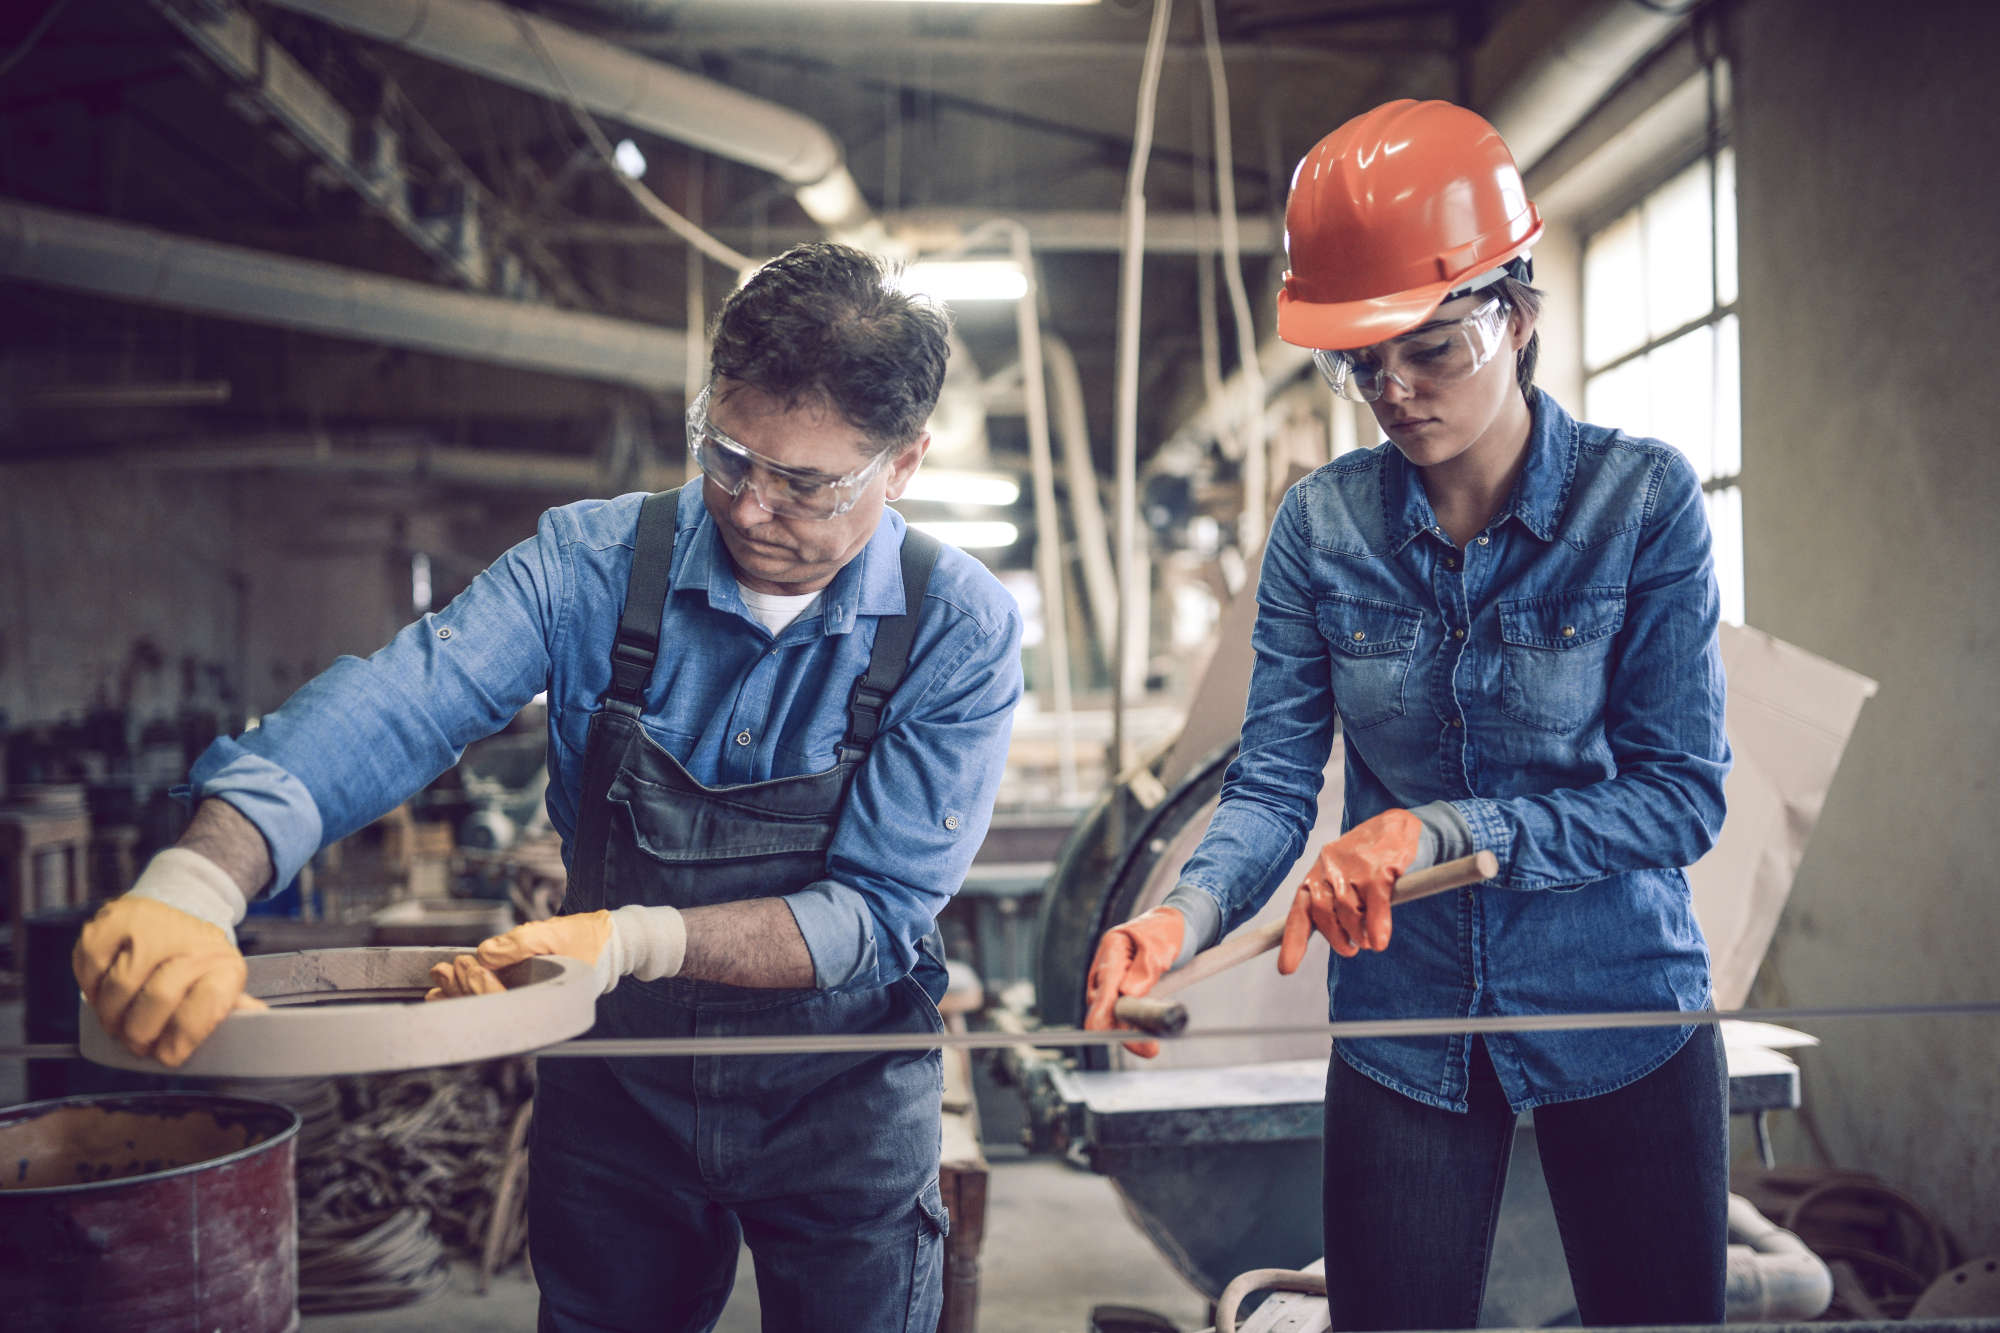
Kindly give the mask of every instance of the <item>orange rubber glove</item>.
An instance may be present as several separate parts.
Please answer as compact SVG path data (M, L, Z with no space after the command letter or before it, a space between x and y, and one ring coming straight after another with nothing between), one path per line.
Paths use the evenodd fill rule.
M1088 975L1085 1029L1109 1031L1119 1026L1112 1010L1120 996L1145 996L1178 959L1185 940L1185 921L1179 909L1160 906L1106 932L1100 941ZM1129 1052L1148 1059L1158 1054L1158 1042L1148 1040L1123 1043Z
M1323 848L1298 889L1283 931L1277 969L1287 976L1297 969L1314 929L1326 937L1334 951L1342 957L1355 957L1363 948L1382 951L1391 939L1391 903L1395 884L1418 855L1422 823L1410 810L1395 808L1369 818Z

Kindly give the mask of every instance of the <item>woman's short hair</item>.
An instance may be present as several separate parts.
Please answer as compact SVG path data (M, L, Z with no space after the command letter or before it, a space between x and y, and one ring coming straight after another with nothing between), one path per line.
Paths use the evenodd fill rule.
M873 255L835 242L813 242L792 248L758 269L721 307L710 335L713 374L753 386L792 407L817 397L830 404L882 450L908 445L922 433L941 391L949 349L950 316L940 304L900 290L895 267Z
M1500 278L1495 285L1498 294L1508 309L1522 311L1531 317L1538 317L1546 297L1542 291L1512 276ZM1518 385L1525 394L1531 390L1539 355L1539 330L1536 330L1516 358L1516 377Z

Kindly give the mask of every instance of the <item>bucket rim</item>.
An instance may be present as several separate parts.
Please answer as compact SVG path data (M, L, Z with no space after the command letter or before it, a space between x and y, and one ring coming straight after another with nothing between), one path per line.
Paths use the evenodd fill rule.
M184 1103L188 1110L230 1103L247 1111L276 1113L286 1122L277 1133L234 1151L157 1171L76 1184L11 1188L0 1184L0 1201L59 1195L72 1195L138 1185L149 1185L182 1175L223 1167L290 1143L300 1132L304 1119L293 1107L277 1102L240 1095L183 1090L167 1090L147 1092L83 1094L0 1107L0 1127L68 1107L79 1106L111 1110L142 1110L146 1104ZM174 1113L170 1105L164 1113Z

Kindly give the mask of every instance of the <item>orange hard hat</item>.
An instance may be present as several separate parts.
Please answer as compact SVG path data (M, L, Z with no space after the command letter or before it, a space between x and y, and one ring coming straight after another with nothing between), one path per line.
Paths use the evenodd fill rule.
M1479 115L1448 102L1403 99L1387 103L1354 118L1325 137L1301 160L1294 174L1286 215L1287 270L1278 299L1278 333L1285 341L1311 348L1344 349L1368 346L1421 326L1447 297L1523 256L1544 230L1512 155L1494 128Z

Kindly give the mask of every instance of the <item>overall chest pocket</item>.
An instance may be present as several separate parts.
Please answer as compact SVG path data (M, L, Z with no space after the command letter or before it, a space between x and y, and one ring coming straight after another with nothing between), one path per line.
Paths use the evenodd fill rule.
M1502 711L1510 718L1541 730L1563 733L1577 730L1601 714L1608 691L1608 669L1614 637L1623 624L1626 592L1622 587L1597 587L1500 602L1499 607L1503 670Z
M1405 685L1417 647L1421 612L1396 605L1337 593L1320 599L1317 606L1318 627L1329 648L1331 684L1335 705L1346 727L1358 732L1405 714Z

